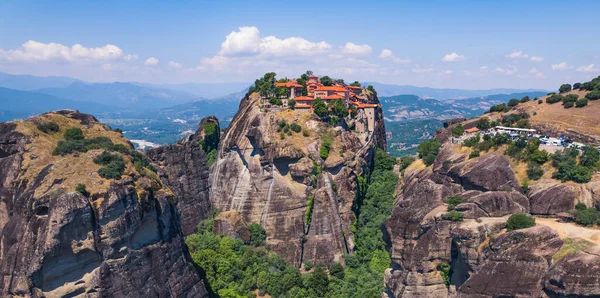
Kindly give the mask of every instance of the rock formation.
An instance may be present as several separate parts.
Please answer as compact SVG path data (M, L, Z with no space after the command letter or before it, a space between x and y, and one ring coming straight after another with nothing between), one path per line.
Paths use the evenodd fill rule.
M127 167L120 180L104 179L97 174L100 166L91 161L103 150L93 149L64 155L51 155L66 128L81 128L86 138L105 137L126 149L132 147L120 134L101 124L92 116L70 111L59 111L16 122L0 124L0 245L1 296L56 297L165 297L169 296L206 297L207 292L200 277L193 267L183 241L177 209L177 199L169 189L163 187L151 174L143 175L133 167L131 157L123 155ZM44 133L35 124L51 122L59 125L61 131ZM78 184L86 185L87 193L74 192Z
M393 213L386 223L387 233L390 237L392 264L385 274L386 291L383 296L392 297L572 297L600 295L600 280L595 268L600 264L596 254L599 246L592 246L559 259L555 257L563 245L562 237L549 226L542 225L506 233L505 225L509 216L516 213L527 213L547 216L571 210L579 201L591 207L597 204L596 192L598 183L577 185L549 179L539 181L523 194L507 157L497 153L488 153L472 160L456 145L445 143L431 167L411 166L405 172L403 184L399 189ZM460 196L463 201L454 208L464 216L463 221L453 221L444 216L448 211L444 200L451 196Z
M216 162L211 168L210 185L210 197L215 208L222 211L234 210L239 212L248 223L259 223L266 229L268 246L280 255L289 263L298 266L305 261L324 264L344 261L344 255L353 250L353 235L349 228L356 219L351 208L356 194L358 176L369 167L375 147L385 148L385 131L381 109L377 108L376 123L373 133L359 133L340 127L328 127L312 113L301 113L290 110L263 110L259 107L260 97L256 94L244 97L236 115L221 139ZM327 158L323 160L318 152L325 138L330 138L332 146ZM303 132L284 133L285 124L300 124ZM379 103L375 95L368 94L370 103ZM307 211L310 197L314 197L312 210Z
M195 133L186 137L175 144L151 149L146 152L147 156L160 167L159 174L163 182L168 185L178 198L177 207L181 215L181 224L184 235L189 235L195 231L199 222L209 216L211 206L209 196L209 167L207 164L207 157L202 147L200 142L204 140L204 127L208 123L216 126L218 134L218 120L213 117L205 117L200 123Z

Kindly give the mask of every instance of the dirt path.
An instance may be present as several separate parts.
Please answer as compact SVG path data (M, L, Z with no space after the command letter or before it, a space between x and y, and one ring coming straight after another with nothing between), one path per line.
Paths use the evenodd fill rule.
M536 224L541 225L545 225L551 228L557 232L561 238L571 238L575 239L578 238L586 240L595 244L600 245L600 228L578 226L574 223L567 223L559 222L554 218L536 218Z

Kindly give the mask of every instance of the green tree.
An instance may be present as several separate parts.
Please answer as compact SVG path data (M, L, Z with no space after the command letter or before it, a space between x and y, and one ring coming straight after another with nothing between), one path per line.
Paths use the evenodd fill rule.
M57 123L51 122L42 122L44 123L39 123L36 125L39 130L45 133L50 133L57 132L61 129L60 128Z
M265 239L266 241L267 236L265 231L261 225L256 223L252 223L248 225L248 228L250 232L250 244L254 246L261 246L265 244Z
M517 99L515 98L511 98L513 99L510 99L507 105L510 107L512 107L516 106L521 102Z
M316 98L313 102L313 107L315 114L317 114L319 117L324 118L328 116L329 114L329 112L326 105L320 98Z
M575 218L575 222L581 225L587 226L591 226L597 223L599 218L599 216L598 211L594 208L587 208L582 210L576 211Z
M426 141L420 144L418 147L419 158L421 158L426 165L430 165L433 164L441 146L441 145L438 141L433 139L433 140Z
M481 130L486 130L491 128L491 124L489 120L489 118L485 117L479 120L476 127Z
M562 84L559 89L559 92L562 93L568 92L572 90L572 86L569 84Z
M361 86L360 82L356 81L355 81L349 85L352 86L361 87Z
M309 282L310 289L314 290L315 294L319 297L324 297L328 291L328 287L329 281L328 276L323 267L317 266L314 271L309 278L308 284Z
M578 82L578 83L573 84L573 88L574 90L582 88L581 87L581 83Z
M84 136L82 130L79 128L68 128L64 133L64 137L67 141L78 140L83 140L84 138Z
M600 99L600 90L595 90L590 92L585 96L588 100L596 100Z
M295 109L295 106L297 103L298 102L293 99L289 99L291 100L288 100L288 105L291 109Z
M461 197L459 196L452 196L448 198L443 201L447 204L448 204L447 210L450 211L454 210L456 206L462 203L463 201Z
M510 231L527 228L534 226L535 226L535 218L534 218L523 213L518 213L510 216L507 222L507 226L506 227L508 231Z
M333 141L333 137L331 135L325 134L326 135L322 135L321 140L320 153L320 157L324 160L326 160L328 156L332 146Z
M596 163L600 160L600 153L597 148L595 148L591 146L587 146L583 148L579 163L581 166L588 167L594 167Z
M330 266L329 271L330 275L334 277L339 279L343 279L344 277L344 268L341 264L337 263L335 263Z
M452 131L453 136L457 137L461 136L464 132L465 130L461 124L459 124L453 128Z
M345 105L341 99L336 99L329 103L330 109L332 114L337 116L341 118L347 117L349 114L348 109Z
M328 76L324 76L320 78L320 82L325 86L332 86L333 84L333 79Z
M530 101L531 100L529 96L524 96L520 101L521 103L525 103Z
M534 162L529 162L528 165L527 170L526 172L529 179L533 180L537 180L541 178L543 176L544 172L543 170L538 163Z
M587 106L588 102L588 100L586 99L580 99L576 101L575 104L576 107L579 108L586 106Z

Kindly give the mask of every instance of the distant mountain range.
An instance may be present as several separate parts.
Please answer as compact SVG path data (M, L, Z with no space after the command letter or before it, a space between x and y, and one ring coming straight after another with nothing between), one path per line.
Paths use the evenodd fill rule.
M507 94L525 92L547 92L546 90L536 89L529 89L525 90L521 89L501 88L494 89L474 90L439 88L421 87L410 85L397 85L385 84L374 82L364 82L363 85L372 85L377 91L379 97L383 97L406 94L416 95L422 98L434 98L443 101L450 99L465 99L477 97L482 97L497 94Z

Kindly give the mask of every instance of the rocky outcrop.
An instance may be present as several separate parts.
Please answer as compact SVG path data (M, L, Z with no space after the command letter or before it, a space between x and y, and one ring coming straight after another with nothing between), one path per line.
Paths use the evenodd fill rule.
M242 100L239 110L221 139L216 161L210 171L211 199L214 206L221 211L238 211L248 223L260 223L267 232L267 243L271 249L281 255L288 263L300 266L302 262L309 261L326 265L336 262L344 263L344 255L353 250L353 236L349 226L356 220L351 206L356 195L357 179L370 164L374 148L385 148L385 132L381 110L376 115L376 125L373 133L358 133L339 127L328 126L311 113L301 113L290 110L263 110L259 107L260 97L256 94L249 94ZM327 158L323 161L319 152L324 138L332 139L332 147ZM303 133L291 132L287 135L282 127L286 124L296 123L302 127ZM378 103L377 97L371 94L366 97L369 102ZM314 197L312 212L307 210L310 197Z
M91 116L69 111L63 111L43 115L24 121L0 124L1 171L0 175L2 214L0 218L0 273L0 296L57 297L126 297L143 296L166 297L184 296L189 297L207 297L207 292L187 253L180 228L179 215L175 206L176 199L171 192L135 171L130 161L126 160L128 170L121 180L107 180L98 176L90 157L97 153L93 150L86 153L52 156L51 151L62 134L45 134L35 128L35 121L54 121L63 129L67 127L81 127L87 137L109 136L113 141L128 144L117 133L100 124ZM89 198L73 190L72 186L85 181L91 193ZM88 171L86 175L76 174L81 170Z
M407 170L396 200L392 214L385 224L391 247L390 252L392 263L385 274L386 291L383 296L392 297L568 297L592 296L600 294L598 285L596 245L571 255L555 263L552 259L564 244L558 233L548 226L542 225L526 229L508 232L504 229L509 216L518 213L540 214L546 216L573 209L574 205L580 202L592 207L596 201L597 183L592 182L585 185L575 185L553 180L542 180L531 186L526 194L521 193L513 170L504 155L486 154L474 159L467 159L466 154L456 145L445 143L433 165L420 170ZM451 196L459 196L463 201L453 209L463 215L463 221L452 221L446 216L448 207L444 201Z
M240 240L246 243L249 243L251 239L251 235L247 224L242 216L235 210L220 212L214 219L213 228L213 233L218 235L227 236L236 239Z
M544 289L548 297L592 297L597 296L600 291L600 246L594 246L566 257L558 262L549 270L544 278Z
M200 123L196 132L186 137L175 144L151 149L146 152L147 156L155 163L160 166L159 173L161 180L174 192L177 197L177 208L181 216L181 224L184 235L188 235L196 231L198 223L209 216L211 206L209 196L209 166L207 163L207 155L204 151L201 144L205 137L204 128L207 124L215 126L218 140L219 127L217 118L212 117L205 117Z

